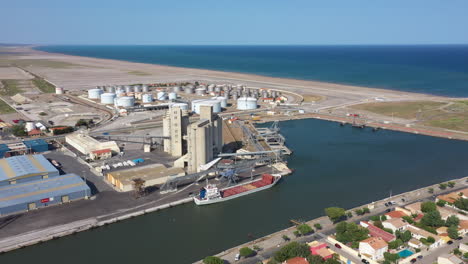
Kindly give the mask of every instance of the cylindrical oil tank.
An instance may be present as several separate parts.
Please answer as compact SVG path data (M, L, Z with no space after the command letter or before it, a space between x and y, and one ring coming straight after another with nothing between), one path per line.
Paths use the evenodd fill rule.
M61 87L56 87L55 92L57 94L63 94L64 92L63 88Z
M141 86L138 85L134 87L134 91L135 93L139 93L143 91L142 90Z
M153 100L153 95L151 94L143 94L142 97L142 102L145 103L151 103Z
M188 87L188 86L184 88L185 93L188 94L193 94L194 93L194 89L192 87Z
M167 100L167 96L166 92L161 91L157 93L157 100Z
M177 107L181 109L182 110L188 110L188 104L186 103L175 103L170 106L172 107Z
M257 108L257 99L252 97L242 97L237 99L237 109L240 110L252 110Z
M88 90L88 98L93 99L100 99L100 95L104 92L100 89L94 88L96 89L92 89Z
M177 98L177 93L173 92L169 93L168 96L169 100L176 100Z
M117 89L116 92L116 96L119 97L124 96L125 93L124 90L120 89Z
M239 97L237 92L234 92L232 95L233 99L235 100L239 99L237 98Z
M126 86L125 88L125 92L128 93L133 92L133 87L129 86Z
M133 97L127 96L123 96L118 98L117 99L117 106L126 107L133 107L135 102L135 98Z
M206 88L197 88L195 91L196 95L205 95L206 93Z
M277 96L277 92L275 91L271 91L271 96L272 98L276 98Z
M115 97L116 99L116 94L114 93L105 93L101 94L101 103L104 104L113 104L114 102Z
M179 86L174 86L173 88L173 92L177 93L180 92L181 92L181 87Z
M115 93L115 89L116 91L115 86L110 86L108 87L107 88L107 92L110 93Z
M215 92L220 92L221 90L221 86L216 86L214 89Z
M214 90L215 85L213 84L212 84L208 85L207 89L208 87L207 91L209 92L213 92Z
M220 96L219 97L215 97L211 98L219 101L220 101L220 105L222 108L226 108L227 106L227 98L225 97Z
M149 88L148 85L143 85L142 88L142 92L146 93L149 92Z
M196 113L199 114L200 112L200 106L205 106L207 105L212 107L213 109L213 113L217 113L221 112L221 104L219 100L207 99L203 99L201 100L196 100L192 101L192 106L191 110Z

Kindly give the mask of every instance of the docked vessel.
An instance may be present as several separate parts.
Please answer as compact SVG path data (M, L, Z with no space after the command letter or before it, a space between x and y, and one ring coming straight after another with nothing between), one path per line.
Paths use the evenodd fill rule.
M226 201L256 192L264 190L272 187L281 179L281 175L277 174L269 175L271 174L263 174L261 179L256 180L229 187L223 189L219 189L213 184L209 184L205 187L201 189L199 194L194 197L194 202L198 205L204 205L216 203Z

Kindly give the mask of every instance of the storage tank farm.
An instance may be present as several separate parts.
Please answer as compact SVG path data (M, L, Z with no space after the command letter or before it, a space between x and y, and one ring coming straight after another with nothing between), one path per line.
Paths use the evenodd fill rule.
M177 98L177 93L173 92L170 92L168 95L169 100L176 100Z
M116 98L116 106L125 107L133 107L135 103L135 98L130 96L124 96Z
M200 106L211 106L213 110L213 113L220 113L221 111L221 103L219 100L211 99L202 99L198 100L193 100L192 103L191 111L196 113L199 114L200 114Z
M237 99L237 109L240 110L252 110L257 108L257 99L252 97L241 97Z
M162 101L167 100L167 93L163 91L161 91L157 93L157 100Z
M206 94L206 88L200 87L202 88L199 88L195 89L196 96L197 95L202 96Z
M151 94L143 94L142 97L142 102L145 103L149 103L153 102L153 95Z
M149 88L148 85L143 85L142 88L142 92L144 93L148 93L149 92Z
M137 93L141 93L142 91L142 89L140 85L136 85L135 87L134 85L134 92Z
M116 97L116 94L114 93L112 93L108 92L110 93L105 93L101 94L101 103L104 104L113 104Z
M214 97L211 99L218 100L220 102L220 106L223 108L226 108L227 106L227 99L226 97L218 96L219 97Z
M191 86L186 86L184 89L185 93L188 94L193 94L194 92L194 88Z
M178 93L182 91L181 87L179 86L174 86L173 88L173 92Z
M133 92L133 88L130 86L126 86L125 88L125 92L128 93L129 93Z
M100 89L96 88L92 89L89 89L88 92L88 98L91 99L100 99L100 95L104 92Z

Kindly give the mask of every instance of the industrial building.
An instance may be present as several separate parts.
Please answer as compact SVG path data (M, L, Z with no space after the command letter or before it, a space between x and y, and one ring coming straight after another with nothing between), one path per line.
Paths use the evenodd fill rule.
M181 168L167 168L162 164L154 164L145 166L138 167L134 167L130 169L110 172L107 175L107 180L118 189L123 192L132 191L134 188L134 180L139 179L145 182L144 186L147 187L164 184L167 181L168 177L175 176L185 176L185 171Z
M213 114L213 110L211 106L200 106L200 120L190 125L187 131L187 154L185 160L187 164L188 173L200 172L200 165L203 165L213 160L215 155L216 155L222 151L223 142L222 135L222 120L218 116Z
M49 150L49 146L47 142L42 139L38 139L34 140L28 140L20 142L7 144L0 144L0 158L8 157L27 154L38 153L44 152Z
M189 119L187 111L183 110L178 107L171 107L166 113L163 119L163 135L171 138L164 139L164 151L170 154L175 157L181 157L186 151L186 143L183 136L187 134L187 127L189 123Z
M49 205L67 202L78 199L86 198L91 195L90 189L80 177L74 174L60 175L58 170L42 155L27 155L6 158L0 160L0 215L2 215L30 210Z
M86 155L92 159L108 157L108 154L102 157L100 150L104 151L105 150L109 150L112 152L119 153L120 149L115 141L101 142L97 140L86 134L80 133L74 133L65 137L65 141L74 148L83 154Z

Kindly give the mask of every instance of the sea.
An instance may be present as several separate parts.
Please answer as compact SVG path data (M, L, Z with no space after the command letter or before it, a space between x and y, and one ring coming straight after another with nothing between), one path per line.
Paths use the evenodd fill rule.
M314 46L180 46L137 45L124 46L114 45L109 46L83 45L57 45L55 46L39 46L38 50L81 56L121 60L145 63L255 74L267 76L319 81L422 93L455 97L468 97L468 45L406 45L388 46L384 45Z

